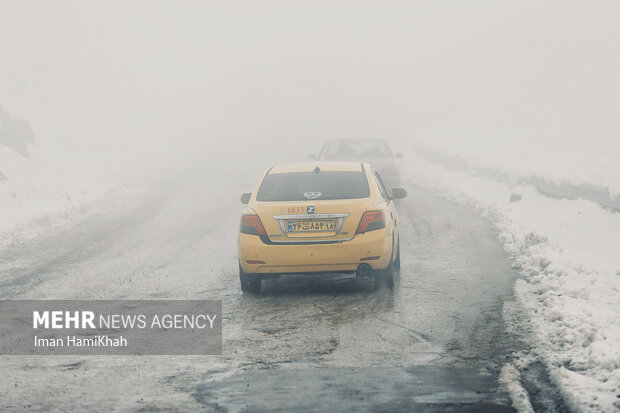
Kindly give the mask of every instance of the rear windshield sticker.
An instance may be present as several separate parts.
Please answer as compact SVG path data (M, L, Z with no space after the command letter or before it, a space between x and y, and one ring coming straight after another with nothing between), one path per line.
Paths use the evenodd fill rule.
M312 200L320 198L322 195L322 193L320 192L304 192L304 196L308 199L310 199Z

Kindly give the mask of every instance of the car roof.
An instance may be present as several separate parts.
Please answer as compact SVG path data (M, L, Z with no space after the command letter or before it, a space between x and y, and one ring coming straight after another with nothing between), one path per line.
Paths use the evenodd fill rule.
M384 139L374 138L376 139L370 138L366 138L368 139L363 138L359 139L353 138L344 138L340 139L329 139L325 141L320 150L319 155L322 156L327 150L329 146L330 148L333 144L340 143L345 143L368 142L375 142L383 144L389 153L391 154L391 149L388 143Z
M336 171L351 172L360 172L363 170L360 162L347 162L325 161L316 161L314 162L310 162L296 163L277 165L271 168L268 174L276 174L302 172L311 172L315 171L317 167L322 171L327 171L332 172Z

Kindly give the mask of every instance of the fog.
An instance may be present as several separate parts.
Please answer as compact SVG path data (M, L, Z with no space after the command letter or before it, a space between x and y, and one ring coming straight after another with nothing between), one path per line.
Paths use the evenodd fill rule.
M293 160L317 149L325 139L340 137L377 137L389 140L397 151L417 140L445 148L483 149L479 157L510 156L518 146L533 146L538 153L565 147L556 157L594 153L615 161L620 155L618 136L620 129L620 6L617 1L418 2L305 2L272 1L252 2L199 1L169 2L24 2L2 0L0 18L0 105L31 124L38 142L35 154L70 174L130 174L218 154L216 159L263 164Z
M21 299L120 300L223 300L222 355L181 357L93 357L77 352L66 358L13 356L1 345L0 411L193 411L350 410L497 411L620 411L620 261L620 0L410 1L42 1L0 0L0 301L2 314L15 315L9 306ZM396 192L383 190L376 176L366 174L357 181L371 196L333 202L320 188L303 188L303 197L242 204L238 196L253 190L262 171L275 164L305 160L333 138L383 138L398 156L370 160ZM20 346L32 341L17 331L28 324L0 333Z

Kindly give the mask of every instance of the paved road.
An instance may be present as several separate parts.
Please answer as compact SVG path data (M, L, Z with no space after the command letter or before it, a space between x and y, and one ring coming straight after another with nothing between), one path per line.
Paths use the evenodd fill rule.
M509 398L498 382L499 371L517 352L526 349L517 321L519 312L513 298L513 284L516 277L491 225L475 211L415 188L398 207L401 215L402 268L394 289L374 290L372 281L348 276L298 276L266 281L259 296L243 295L239 289L235 258L239 207L236 202L243 187L219 187L212 177L192 177L183 184L167 185L150 197L144 205L117 216L94 216L79 226L0 250L0 298L73 299L223 299L224 309L224 350L222 356L152 357L1 357L0 364L4 377L0 384L0 410L74 410L87 409L141 411L187 411L290 410L297 408L334 411L356 409L438 411L511 411Z

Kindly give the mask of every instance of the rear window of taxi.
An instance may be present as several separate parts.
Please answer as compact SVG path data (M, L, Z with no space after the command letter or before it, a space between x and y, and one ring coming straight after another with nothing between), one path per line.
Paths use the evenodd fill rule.
M322 171L320 172L303 172L272 174L266 175L259 189L256 200L263 202L294 201L321 200L354 199L366 198L370 196L369 186L364 172L340 171Z

